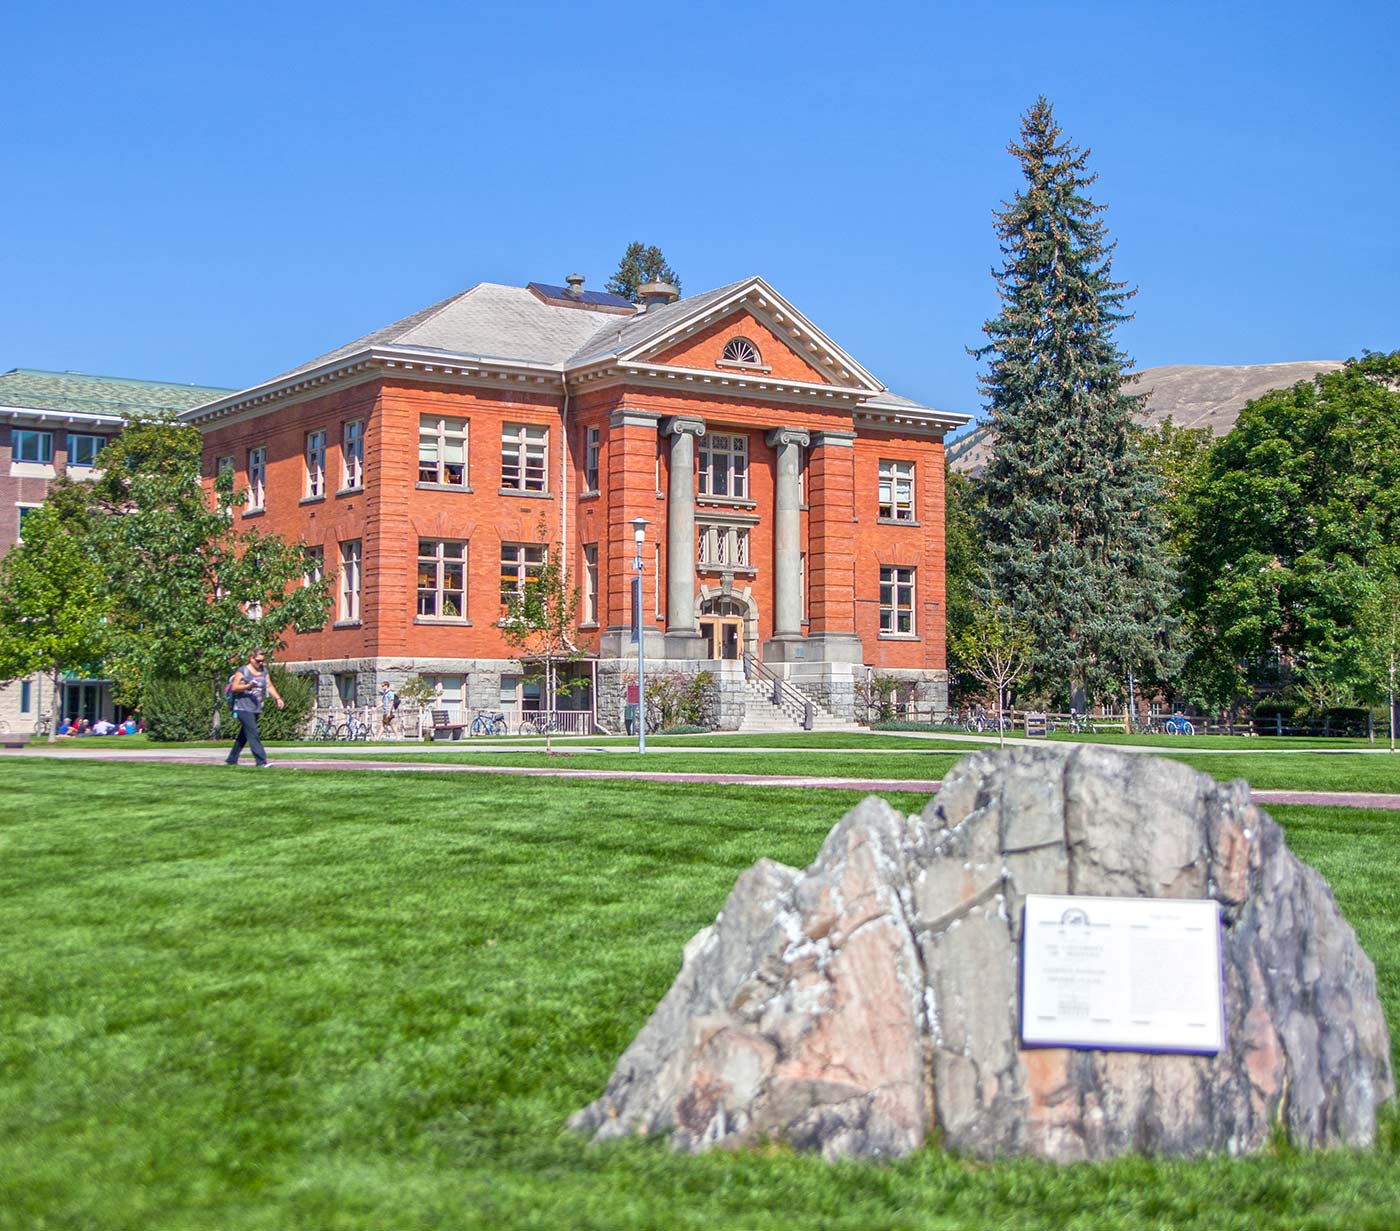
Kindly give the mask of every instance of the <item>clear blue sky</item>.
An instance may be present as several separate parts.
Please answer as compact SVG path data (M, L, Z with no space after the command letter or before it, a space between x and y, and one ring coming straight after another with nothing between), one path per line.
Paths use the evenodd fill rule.
M691 293L759 272L895 390L949 410L977 411L976 365L965 353L996 306L988 271L997 258L990 214L1019 184L1006 144L1037 93L1048 95L1066 132L1091 153L1123 277L1141 288L1121 341L1140 366L1333 358L1400 346L1400 97L1396 69L1400 5L1375 3L721 4L151 5L12 5L0 92L0 369L25 366L238 386L254 383L478 281L559 280L575 268L601 287L630 239L660 244Z

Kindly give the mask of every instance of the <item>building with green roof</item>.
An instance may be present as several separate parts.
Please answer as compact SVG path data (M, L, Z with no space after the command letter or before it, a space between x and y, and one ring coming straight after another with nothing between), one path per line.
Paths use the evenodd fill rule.
M16 368L0 374L0 557L21 539L25 513L43 503L51 481L60 474L82 478L96 473L102 448L134 415L177 414L231 392L223 388L55 371ZM42 713L53 712L52 698L44 699L47 682L37 676L0 686L0 722L17 731L35 728ZM98 677L67 680L57 713L87 717L90 721L113 715L109 681Z

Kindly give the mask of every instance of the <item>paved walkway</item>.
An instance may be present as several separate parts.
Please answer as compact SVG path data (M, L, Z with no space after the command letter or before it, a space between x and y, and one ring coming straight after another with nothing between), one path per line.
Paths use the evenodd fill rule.
M578 779L636 781L669 784L703 784L889 792L934 793L941 787L941 780L706 773L671 773L639 770L570 768L566 766L531 767L372 759L383 748L344 750L357 754L353 758L335 759L273 753L273 766L279 770L330 771L374 771L452 774L477 774ZM2 758L25 757L217 766L227 754L222 748L137 750L65 748L52 751L36 748ZM1262 804L1324 805L1400 811L1400 794L1275 790L1253 790L1253 799ZM587 751L619 752L617 748L599 747ZM510 750L541 752L538 746Z

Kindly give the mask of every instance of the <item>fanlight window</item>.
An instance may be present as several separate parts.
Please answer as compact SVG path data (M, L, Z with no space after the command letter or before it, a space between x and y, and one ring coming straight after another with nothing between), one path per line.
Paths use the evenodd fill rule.
M752 365L761 365L761 356L755 345L745 337L734 337L725 346L722 357L724 361Z

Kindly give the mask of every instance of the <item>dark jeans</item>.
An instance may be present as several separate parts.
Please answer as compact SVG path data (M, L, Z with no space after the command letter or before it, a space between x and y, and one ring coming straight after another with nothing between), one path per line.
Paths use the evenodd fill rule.
M246 711L235 711L234 715L240 723L240 730L227 759L228 765L236 764L245 745L249 748L257 765L264 765L268 760L259 736L258 727L258 713Z

